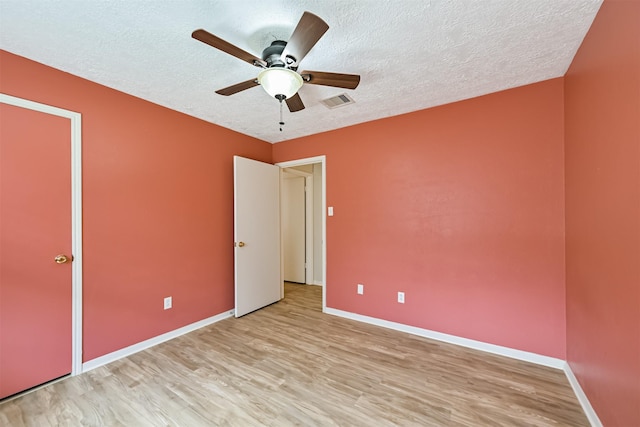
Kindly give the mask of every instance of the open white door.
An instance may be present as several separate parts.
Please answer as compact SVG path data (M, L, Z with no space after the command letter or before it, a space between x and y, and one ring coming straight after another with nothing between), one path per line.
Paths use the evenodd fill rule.
M281 279L280 214L279 167L265 163L240 157L234 155L234 199L235 281L235 316L239 317L280 300L282 283Z

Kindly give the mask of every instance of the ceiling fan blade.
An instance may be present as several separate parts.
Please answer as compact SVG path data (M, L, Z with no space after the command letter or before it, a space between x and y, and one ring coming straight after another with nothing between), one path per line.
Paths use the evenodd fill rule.
M322 36L329 28L328 24L316 15L308 12L304 12L285 48L282 53L281 57L282 61L286 63L286 56L292 56L299 63L313 47Z
M251 64L260 67L266 67L267 63L263 60L251 54L214 35L202 29L197 29L192 34L193 38L220 50Z
M285 100L290 111L291 112L296 112L301 110L305 108L300 96L297 92L296 94L289 98Z
M306 83L320 85L337 87L349 89L355 89L358 85L360 81L360 75L325 72L313 71L303 71L301 74Z
M256 78L249 80L215 91L219 94L226 96L232 95L239 92L250 88L259 85L259 84Z

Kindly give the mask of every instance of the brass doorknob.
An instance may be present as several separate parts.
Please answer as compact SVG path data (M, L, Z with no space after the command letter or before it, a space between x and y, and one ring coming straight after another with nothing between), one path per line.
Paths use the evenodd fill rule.
M59 264L61 264L65 263L69 261L69 259L66 255L62 254L58 254L54 259L55 262Z
M238 243L238 247L244 247L245 245L245 243L241 241L241 242Z

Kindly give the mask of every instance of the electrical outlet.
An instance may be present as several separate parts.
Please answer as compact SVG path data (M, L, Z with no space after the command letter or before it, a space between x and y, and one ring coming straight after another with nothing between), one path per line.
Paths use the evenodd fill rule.
M362 295L364 292L364 285L362 284L358 284L357 287L357 294Z
M171 309L172 307L172 297L170 296L164 298L164 310Z
M398 292L398 303L404 303L405 301L405 296L404 292Z

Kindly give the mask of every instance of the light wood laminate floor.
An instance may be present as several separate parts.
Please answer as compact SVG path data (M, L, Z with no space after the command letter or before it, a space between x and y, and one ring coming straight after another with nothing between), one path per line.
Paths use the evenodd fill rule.
M321 287L287 284L283 301L238 319L230 318L78 376L69 378L0 404L0 425L5 426L251 426L492 426L589 426L588 422L562 371L535 365L352 321L321 313Z

